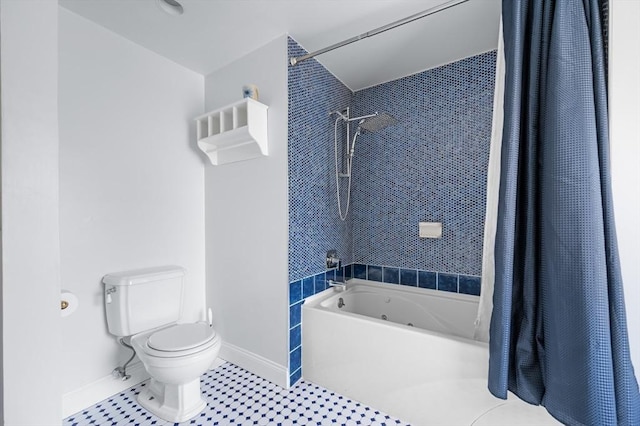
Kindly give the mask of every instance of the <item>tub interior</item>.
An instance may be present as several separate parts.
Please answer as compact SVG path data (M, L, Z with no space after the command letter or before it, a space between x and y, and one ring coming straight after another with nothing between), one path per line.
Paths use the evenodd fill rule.
M346 291L332 293L330 289L323 299L317 304L320 308L332 311L363 316L377 320L384 321L410 327L471 339L474 334L474 324L478 307L478 296L438 294L443 292L424 289L402 288L393 288L386 284L377 284L359 280L355 282L350 281Z

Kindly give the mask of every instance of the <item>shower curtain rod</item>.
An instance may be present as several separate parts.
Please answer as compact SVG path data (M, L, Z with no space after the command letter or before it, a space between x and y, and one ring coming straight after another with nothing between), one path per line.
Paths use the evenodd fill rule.
M305 55L297 57L291 57L290 62L291 66L294 66L301 62L319 55L336 49L344 46L398 27L447 9L468 1L469 0L452 0L438 6L431 8L399 20L393 22L345 40L327 47Z

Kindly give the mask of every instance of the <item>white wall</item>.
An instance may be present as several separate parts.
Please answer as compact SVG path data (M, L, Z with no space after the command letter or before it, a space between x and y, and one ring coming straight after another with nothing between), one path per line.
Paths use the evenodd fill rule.
M640 223L638 219L640 210L640 35L640 2L616 0L610 3L610 98L612 174L615 215L625 293L631 354L636 376L640 382Z
M189 321L205 318L204 205L204 163L195 146L193 118L204 111L204 77L178 65L62 8L60 12L59 86L60 148L60 211L62 287L75 293L80 300L80 308L62 321L62 341L61 384L65 393L76 390L105 376L128 358L131 352L119 346L107 330L101 280L106 273L175 263L186 268L186 289L183 319Z
M1 53L2 192L2 302L3 346L2 363L3 375L1 396L4 409L0 424L13 425L50 425L60 423L60 310L60 264L58 214L58 126L57 103L57 1L4 1L0 2Z
M288 321L288 210L287 125L288 92L287 87L287 38L282 36L225 67L207 76L205 82L205 103L207 111L229 104L242 98L242 85L251 83L258 85L260 101L269 106L268 117L269 156L220 166L207 165L205 173L206 202L207 268L207 301L213 308L216 326L226 345L232 345L250 357L243 357L236 351L230 352L224 346L221 355L281 385L286 385ZM270 374L268 366L258 372L261 357L275 364Z

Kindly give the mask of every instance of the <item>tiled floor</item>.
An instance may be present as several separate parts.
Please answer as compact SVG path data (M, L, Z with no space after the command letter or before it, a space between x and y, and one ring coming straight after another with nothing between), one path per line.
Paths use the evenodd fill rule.
M408 425L403 422L371 408L308 382L302 381L287 391L230 363L226 363L202 376L202 389L209 404L202 413L193 419L181 424L186 425L373 425ZM99 425L172 425L146 412L136 403L136 396L146 383L142 383L65 419L62 424L66 426Z

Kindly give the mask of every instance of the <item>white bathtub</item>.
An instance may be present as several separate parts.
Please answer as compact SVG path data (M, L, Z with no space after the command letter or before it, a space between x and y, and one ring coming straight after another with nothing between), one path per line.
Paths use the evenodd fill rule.
M396 285L380 284L355 279L350 280L346 291L340 293L330 289L308 299L302 307L303 348L302 353L304 379L312 382L374 407L415 425L496 425L558 424L542 408L531 406L513 397L506 401L495 398L487 391L488 345L472 340L479 297Z

